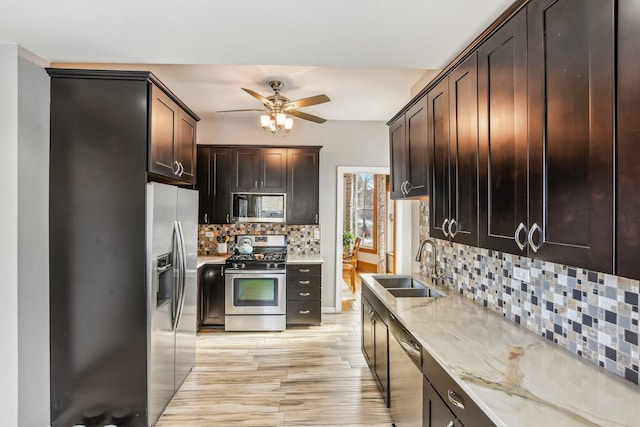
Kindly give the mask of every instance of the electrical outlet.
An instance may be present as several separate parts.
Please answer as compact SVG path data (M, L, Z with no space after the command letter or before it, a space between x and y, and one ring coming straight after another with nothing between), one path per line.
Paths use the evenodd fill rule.
M314 231L313 236L315 240L319 240L320 238L320 230L316 228L315 230L314 228Z
M515 279L520 280L525 282L529 282L530 280L530 272L529 270L517 267L513 267L513 271L512 276Z
M206 231L205 233L205 237L209 238L213 238L214 236L214 232L212 231Z

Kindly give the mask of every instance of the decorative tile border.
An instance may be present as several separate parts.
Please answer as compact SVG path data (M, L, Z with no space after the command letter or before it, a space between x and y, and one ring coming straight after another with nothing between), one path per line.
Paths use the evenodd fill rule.
M218 235L226 235L233 238L235 235L254 234L287 234L289 241L288 250L290 254L320 254L320 239L314 239L314 234L315 230L320 230L320 225L288 225L276 223L238 223L234 224L206 225L199 225L198 244L198 255L201 256L213 255L217 253L217 241L216 239ZM205 232L214 232L213 237L206 237Z
M445 272L445 284L478 303L492 310L611 372L639 385L639 319L638 306L640 281L510 254L434 239L437 245L439 269ZM420 235L422 239L429 237L428 203L420 202ZM528 281L513 278L513 271L516 267L528 272L530 277ZM425 274L428 267L422 266Z

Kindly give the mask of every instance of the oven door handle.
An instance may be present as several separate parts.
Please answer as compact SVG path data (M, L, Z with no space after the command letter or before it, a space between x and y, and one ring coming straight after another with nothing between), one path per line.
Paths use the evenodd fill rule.
M236 269L227 267L225 270L226 274L230 275L232 274L238 276L254 276L260 274L260 275L275 276L280 276L285 275L285 270L272 270L274 269L266 270L256 270Z

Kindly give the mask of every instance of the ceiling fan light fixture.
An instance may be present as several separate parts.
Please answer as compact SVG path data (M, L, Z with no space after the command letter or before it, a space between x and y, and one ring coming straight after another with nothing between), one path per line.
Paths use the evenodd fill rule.
M285 132L289 132L292 129L293 125L293 118L287 117L284 124L284 130Z
M285 113L281 113L281 112L275 114L276 121L276 125L280 128L284 127L287 117Z
M264 130L269 130L271 122L271 118L270 115L261 115L260 117L261 125Z

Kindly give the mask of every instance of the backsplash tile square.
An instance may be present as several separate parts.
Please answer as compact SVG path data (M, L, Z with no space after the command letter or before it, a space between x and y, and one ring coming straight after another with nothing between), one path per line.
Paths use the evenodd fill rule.
M639 281L573 267L441 240L433 238L438 248L438 268L445 273L445 285L514 322L621 377L639 386L638 307ZM429 238L429 221L428 202L420 202L420 239ZM529 281L514 278L512 273L516 267L529 272ZM427 272L423 265L423 274Z

